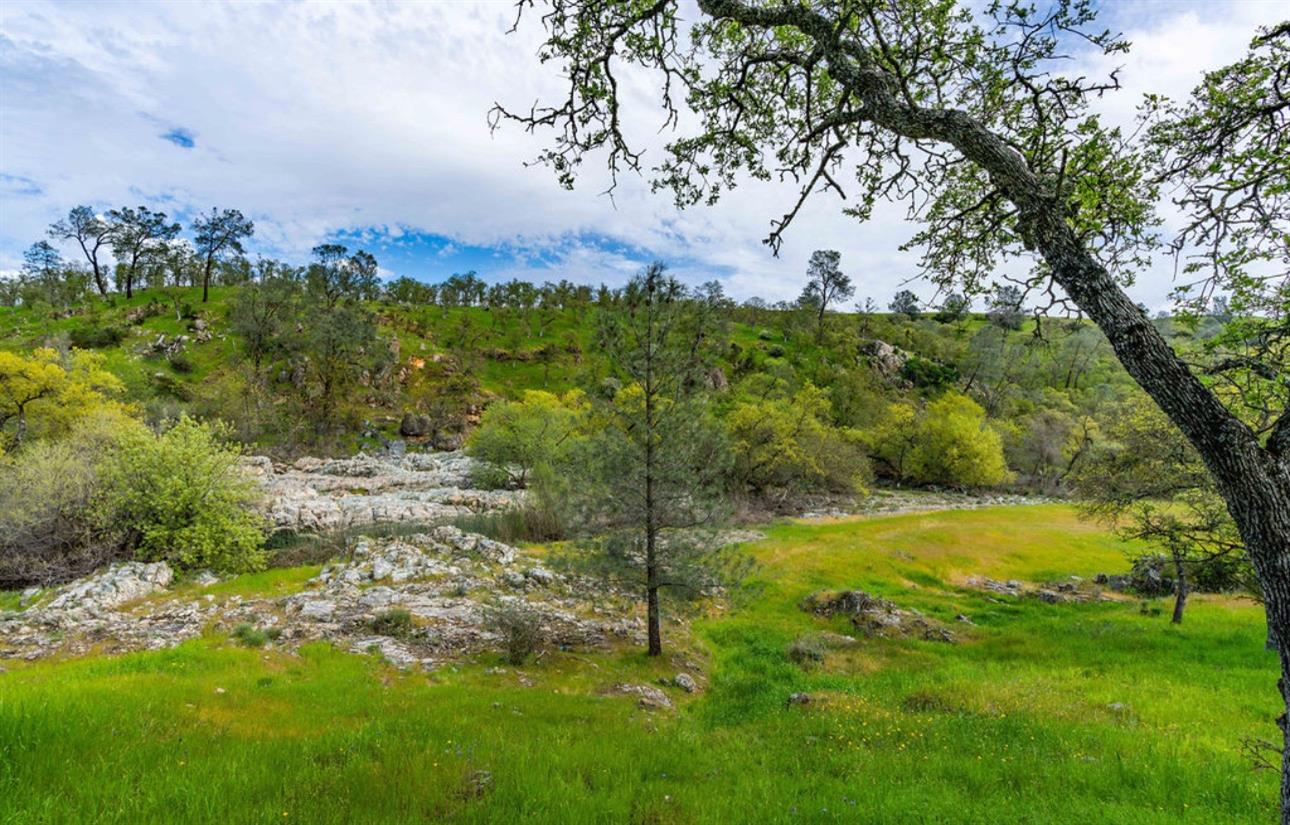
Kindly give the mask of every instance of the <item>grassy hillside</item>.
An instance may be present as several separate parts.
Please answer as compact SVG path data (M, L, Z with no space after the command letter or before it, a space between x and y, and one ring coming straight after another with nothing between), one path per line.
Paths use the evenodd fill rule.
M524 309L370 301L365 306L377 323L375 350L390 356L378 374L345 389L339 412L345 425L321 439L302 423L315 419L308 388L292 376L299 362L278 352L257 375L248 363L246 342L234 329L229 315L245 287L218 287L204 305L196 288L141 291L133 298L89 299L70 316L41 307L0 307L0 348L22 352L44 344L62 348L88 339L127 388L127 393L155 422L185 412L235 422L238 436L260 451L344 453L377 443L374 436L396 437L403 412L429 413L453 432L494 399L519 397L526 390L595 389L610 369L596 343L598 305ZM1042 337L1035 337L1033 320L1010 332L991 325L980 315L945 323L887 315L833 314L821 338L808 312L725 306L712 333L715 364L740 400L789 396L808 383L826 390L832 425L846 429L873 426L888 401L931 396L955 388L978 400L1016 448L1016 471L1034 474L1026 440L1070 440L1081 418L1104 416L1102 409L1134 390L1097 332L1084 324L1052 321ZM872 340L886 341L913 357L918 370L899 376L880 373L865 349ZM189 335L178 360L152 350L154 341ZM1059 432L1044 431L1039 412L1050 411L1060 419ZM279 337L286 338L299 320L289 321Z
M1245 739L1274 737L1276 660L1265 649L1261 612L1249 602L1200 596L1181 628L1133 601L1050 604L995 596L963 586L969 574L1038 580L1124 569L1125 546L1058 505L777 524L747 550L759 562L752 580L730 605L668 630L677 654L651 662L638 651L550 653L524 668L501 668L493 655L427 674L397 672L376 660L313 645L293 655L277 650L250 650L216 634L166 652L32 664L7 662L0 676L0 822L316 822L499 821L699 823L740 822L1267 822L1275 815L1276 776L1254 770L1241 751ZM797 607L804 595L821 588L863 588L950 624L961 643L871 639L831 651L820 666L806 670L790 662L784 650L801 634L850 630L845 620L815 618ZM626 697L603 695L616 681L649 682L683 669L701 675L707 689L692 697L670 689L677 710L647 714ZM283 592L310 571L275 571L222 584L233 593ZM796 691L813 696L808 706L785 705Z

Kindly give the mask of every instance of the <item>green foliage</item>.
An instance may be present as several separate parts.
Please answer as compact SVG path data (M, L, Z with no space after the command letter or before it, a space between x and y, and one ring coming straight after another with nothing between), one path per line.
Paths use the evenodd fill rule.
M780 488L811 491L861 492L869 478L868 461L858 442L858 435L830 424L831 405L823 390L808 384L792 396L738 402L723 419L730 441L736 479L758 491Z
M104 368L104 359L99 355L84 351L74 351L68 356L51 349L41 348L24 355L0 350L0 455L7 448L20 447L26 438L56 438L66 434L77 421L103 410L119 413L123 408L111 398L122 390L122 383Z
M405 638L411 635L413 628L412 614L406 609L400 608L394 608L377 613L367 624L373 633L398 638Z
M265 631L257 628L250 623L242 623L235 628L232 635L245 646L255 648L263 647L269 640L269 634Z
M909 457L910 473L922 482L960 486L989 486L998 484L1008 479L1009 473L1004 457L1000 435L989 426L982 408L972 400L956 393L948 393L928 404L918 423L915 444Z
M939 390L955 385L959 378L959 372L956 367L916 356L912 356L905 363L901 369L901 377L918 389Z
M104 408L78 419L69 433L56 440L46 438L32 443L19 452L0 457L0 584L57 583L91 572L95 567L122 555L122 530L120 524L98 518L96 509L102 493L101 475L105 464L124 442L148 436L142 426L115 409Z
M125 332L121 328L113 326L106 326L102 327L75 327L69 331L69 340L72 346L83 349L97 349L117 346L124 340Z
M486 624L492 631L501 635L505 651L505 660L511 664L520 667L543 643L542 620L535 610L519 599L513 599L498 602L488 608L486 615Z
M99 505L103 520L126 527L136 558L147 561L166 561L179 570L209 568L218 572L243 572L264 568L265 526L253 509L258 495L256 485L239 467L239 451L222 443L225 430L184 417L160 436L129 438L103 469L104 496Z
M1011 477L1004 457L1001 437L987 422L983 409L971 399L949 391L920 410L907 403L891 404L878 424L864 432L863 439L873 454L895 478L919 483L974 487L996 485Z
M545 391L529 390L524 393L521 400L497 402L488 408L467 443L467 452L483 464L479 480L487 486L528 485L535 472L558 470L567 463L575 440L585 420L586 404L580 393L572 392L559 396Z

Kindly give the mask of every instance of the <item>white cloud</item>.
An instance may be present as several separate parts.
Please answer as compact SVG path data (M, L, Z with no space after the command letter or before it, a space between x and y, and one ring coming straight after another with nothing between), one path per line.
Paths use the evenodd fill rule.
M700 279L713 269L728 272L727 288L735 296L791 297L799 290L806 259L815 247L838 248L862 295L886 298L916 271L914 258L896 247L911 234L899 207L884 208L863 227L840 215L837 199L821 196L801 214L778 260L759 242L794 193L772 184L749 184L715 208L679 212L639 180L625 179L613 203L597 194L605 188L604 174L594 170L574 193L558 189L547 171L521 165L541 148L543 139L510 127L490 136L485 114L495 100L519 107L558 92L558 78L535 60L539 30L533 22L506 36L513 14L510 3L359 4L63 3L9 1L0 7L0 178L22 184L0 186L0 267L17 265L22 247L41 236L46 225L76 203L117 204L147 199L182 217L213 205L238 207L256 220L258 243L271 252L299 257L331 231L375 227L391 237L408 230L443 234L460 245L534 247L560 256L556 274L585 281L620 280L640 266L638 257L576 240L594 234L680 262L677 270ZM1114 6L1136 44L1123 75L1130 92L1105 105L1109 117L1130 117L1139 91L1149 88L1184 94L1204 69L1238 55L1258 22L1274 16L1268 3L1224 3L1220 12L1171 2ZM632 110L644 137L657 129L657 110L643 102ZM1163 270L1138 289L1149 302L1164 296L1168 276ZM192 134L192 149L161 139L175 128ZM646 98L652 89L643 78L631 81L631 95Z

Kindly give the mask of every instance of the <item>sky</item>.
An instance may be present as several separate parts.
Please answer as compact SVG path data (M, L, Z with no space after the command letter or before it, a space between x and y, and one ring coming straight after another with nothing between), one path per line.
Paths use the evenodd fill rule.
M663 260L685 282L719 279L734 298L790 299L799 293L812 249L837 248L861 295L884 303L906 285L928 298L933 288L908 282L917 276L917 255L898 248L914 231L899 207L882 208L864 225L842 215L836 197L815 197L795 224L777 258L761 243L771 220L785 211L796 191L778 183L748 184L715 206L678 211L666 195L652 195L645 180L625 178L611 201L603 172L588 161L586 177L572 193L559 188L548 170L527 165L547 139L512 126L491 134L486 115L495 101L519 109L560 92L557 71L535 60L542 30L533 20L508 36L514 14L510 2L327 3L49 2L0 2L0 272L16 270L23 251L73 206L148 205L184 222L212 207L237 207L256 222L248 252L303 262L315 244L332 240L375 253L383 275L432 281L472 269L489 281L513 278L620 284L651 260ZM1134 41L1131 53L1091 68L1122 66L1123 91L1098 104L1107 118L1128 123L1145 90L1183 97L1205 71L1238 58L1258 27L1285 15L1274 0L1103 0L1103 22ZM633 83L631 128L658 158L660 115L643 83ZM1174 270L1164 260L1133 287L1134 297L1153 307L1164 306Z

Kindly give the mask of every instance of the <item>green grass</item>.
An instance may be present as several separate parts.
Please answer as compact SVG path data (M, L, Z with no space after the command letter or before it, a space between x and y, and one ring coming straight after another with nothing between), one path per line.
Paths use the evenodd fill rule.
M706 664L707 691L692 698L671 689L677 711L652 715L603 690L618 681L651 682L679 668L628 649L596 653L553 653L519 670L494 671L497 655L427 674L399 674L376 660L315 645L292 655L211 636L168 651L47 663L8 663L0 679L0 822L846 822L1223 823L1272 821L1277 777L1253 770L1239 753L1244 737L1273 738L1277 708L1274 658L1263 649L1264 629L1258 607L1226 599L1197 597L1181 629L1127 601L1063 605L994 601L961 585L968 573L1031 579L1125 569L1124 546L1056 505L771 526L767 540L748 547L760 564L734 606L668 632L675 651ZM846 624L807 616L795 605L819 587L863 587L944 620L965 612L976 625L952 624L960 644L866 639L807 670L791 664L785 650L796 637ZM226 582L217 587L273 588L282 578ZM787 708L784 700L798 690L817 697L810 706Z

